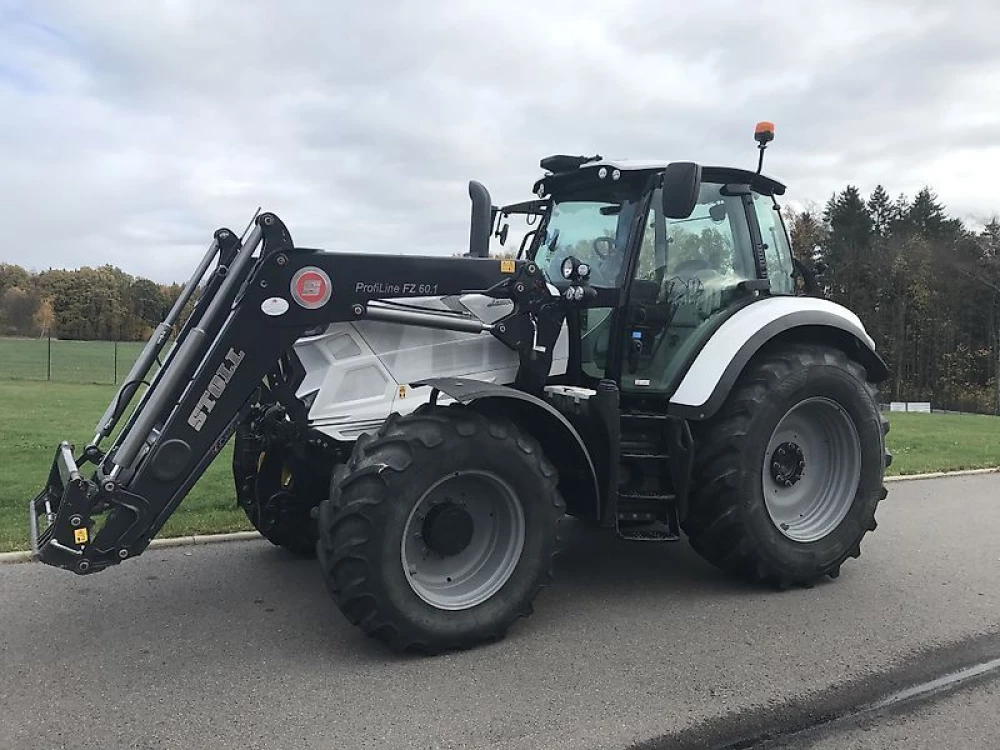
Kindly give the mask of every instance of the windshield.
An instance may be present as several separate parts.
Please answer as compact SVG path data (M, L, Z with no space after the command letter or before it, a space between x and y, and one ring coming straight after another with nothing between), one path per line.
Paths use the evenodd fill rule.
M638 205L635 200L601 201L566 200L553 202L547 226L540 234L534 259L551 283L566 284L560 272L560 265L565 258L572 255L591 266L590 283L595 286L615 287L620 285L620 277L624 269L629 231Z

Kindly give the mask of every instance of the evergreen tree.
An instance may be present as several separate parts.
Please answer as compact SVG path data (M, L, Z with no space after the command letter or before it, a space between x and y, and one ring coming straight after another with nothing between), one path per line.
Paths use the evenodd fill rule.
M899 219L897 206L893 204L887 192L881 184L878 184L872 193L867 203L868 212L872 222L872 229L875 236L885 239L890 234L892 226Z
M830 298L851 308L863 316L871 314L874 308L874 296L870 287L865 285L869 272L867 267L872 240L872 220L867 207L857 188L850 185L840 193L833 196L827 204L823 218L828 230L821 257L829 269L826 275Z

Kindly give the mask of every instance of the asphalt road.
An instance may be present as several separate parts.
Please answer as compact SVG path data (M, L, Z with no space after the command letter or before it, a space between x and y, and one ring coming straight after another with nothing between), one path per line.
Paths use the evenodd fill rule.
M683 544L622 543L600 532L573 528L556 584L538 599L535 612L498 644L438 658L394 657L347 623L328 599L314 562L294 560L265 541L158 550L94 576L81 577L32 563L0 567L0 748L398 748L599 748L704 746L710 739L752 733L773 724L805 721L867 695L873 697L962 663L1000 656L1000 542L1000 476L984 475L893 484L878 516L879 526L835 582L778 593L727 581ZM978 715L995 739L999 721L983 708Z
M982 748L991 750L1000 746L1000 718L997 714L1000 703L1000 681L995 680L972 688L959 690L928 703L923 702L903 710L883 713L847 723L833 731L824 731L812 736L797 737L785 747L801 750L884 750L941 750L951 748L966 750Z

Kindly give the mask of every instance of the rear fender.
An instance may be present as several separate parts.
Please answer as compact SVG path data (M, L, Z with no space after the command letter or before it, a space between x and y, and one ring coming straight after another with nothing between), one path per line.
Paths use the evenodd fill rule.
M503 385L461 378L440 378L413 382L412 387L432 387L457 401L481 412L508 418L539 441L546 456L559 470L559 489L567 505L567 511L570 515L594 518L600 517L600 496L594 464L584 441L572 424L553 406L531 394Z
M765 345L782 340L803 342L817 341L840 348L864 367L871 382L883 382L888 376L888 368L876 352L874 342L857 316L847 308L827 300L804 297L771 297L749 305L732 315L709 337L688 366L684 375L670 399L670 412L677 416L698 420L710 418L723 404L737 379L750 361Z

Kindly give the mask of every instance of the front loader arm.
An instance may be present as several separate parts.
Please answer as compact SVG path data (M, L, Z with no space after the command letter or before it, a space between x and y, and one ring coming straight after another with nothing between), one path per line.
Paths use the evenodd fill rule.
M37 557L43 562L80 573L93 572L142 553L235 431L262 381L305 332L330 323L368 318L464 331L491 333L521 355L520 380L542 387L562 320L562 307L533 262L462 257L380 256L296 248L286 228L274 214L260 214L250 235L229 258L224 274L213 276L198 311L179 332L174 349L114 444L103 454L97 444L109 431L106 412L100 432L83 456L97 465L89 480L84 477L68 443L58 447L46 487L31 503L32 540ZM514 300L514 311L492 325L464 316L418 310L390 302L399 298L462 294L470 292ZM125 406L113 404L114 422ZM39 529L39 518L48 519L48 528ZM133 372L129 378L142 379L146 372Z

